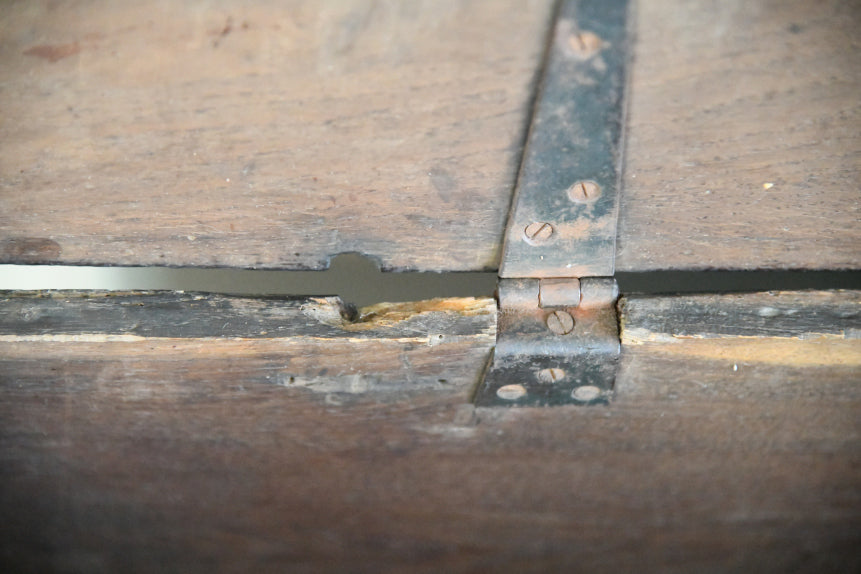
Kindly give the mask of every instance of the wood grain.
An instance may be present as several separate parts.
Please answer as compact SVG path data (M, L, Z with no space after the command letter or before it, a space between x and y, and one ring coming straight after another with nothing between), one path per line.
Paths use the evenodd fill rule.
M701 294L678 296L627 296L621 299L619 306L623 331L631 344L648 341L717 338L742 338L750 340L758 338L784 338L796 340L806 340L824 336L830 339L859 339L861 335L861 292L854 290L771 292L735 294Z
M128 4L95 0L72 4L42 2L8 3L0 17L0 246L0 262L307 268L323 268L334 253L358 251L379 259L385 269L458 270L495 269L551 11L551 0L445 3L348 1L321 3L296 0L276 6L261 1ZM859 225L861 150L861 62L857 57L861 7L857 1L660 2L639 2L616 269L835 269L856 268L861 257Z
M5 3L0 18L0 262L272 268L324 268L333 254L358 251L379 259L385 269L450 270L495 269L553 3L549 0L472 0L464 2L330 1L294 0L287 2L200 0L180 3L88 1L69 4L43 1Z
M326 325L291 327L293 336L276 338L199 337L193 325L214 315L241 316L242 305L198 307L158 333L122 338L145 313L129 316L125 331L113 320L86 330L73 316L91 306L105 310L106 299L80 299L67 306L66 321L57 315L56 297L0 302L0 316L32 325L0 336L0 556L5 571L160 571L545 572L549 571L784 572L856 571L861 565L861 393L857 365L821 362L792 365L661 351L709 339L659 337L647 344L625 344L615 400L608 408L474 409L465 403L490 345L493 314L423 313L445 324L473 323L473 332L435 346L402 339L423 323L419 313L402 333L364 339ZM625 328L672 334L702 299L628 299ZM782 311L804 305L829 317L860 299L857 293L773 295L768 307ZM336 385L340 370L368 371L389 386L364 391L285 384L286 368L297 381L316 377L318 385ZM780 331L746 328L746 339L784 334L786 340L804 344L800 331L821 331L807 317L805 327L789 327L785 316ZM272 317L278 304L286 307L284 325L308 321L297 302L270 302L266 313L247 308L247 317ZM761 309L767 294L711 300L721 309ZM167 309L170 295L158 294L152 307ZM127 295L137 309L143 295ZM308 334L318 327L325 335L318 340ZM429 383L411 386L409 375Z
M668 269L830 269L857 268L861 257L861 102L861 62L858 30L861 26L861 4L857 1L772 0L709 2L665 0L638 3L637 39L632 74L626 162L617 245L617 271Z

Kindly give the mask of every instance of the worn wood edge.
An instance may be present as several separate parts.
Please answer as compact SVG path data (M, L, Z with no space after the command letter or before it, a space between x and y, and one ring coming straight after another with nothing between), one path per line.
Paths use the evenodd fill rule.
M797 367L816 366L850 366L861 367L861 339L847 340L826 336L812 340L801 340L794 338L758 338L752 337L725 339L672 339L672 345L665 341L645 341L639 338L640 333L633 334L629 332L622 340L623 346L642 346L645 352L659 353L684 358L695 358L709 360L732 361L736 363L757 363Z
M322 339L298 338L275 340L260 340L143 338L139 340L85 336L43 336L14 339L10 337L0 337L0 362L9 373L26 371L36 362L57 362L80 365L93 365L99 375L94 383L103 388L102 392L132 399L140 392L183 396L200 392L201 388L219 381L244 385L249 392L261 393L264 387L280 387L289 392L320 394L330 401L333 396L343 396L353 400L410 400L418 393L435 395L441 407L450 402L466 403L489 353L492 341L485 338L455 338L435 345L421 339ZM179 384L187 379L194 384Z
M495 305L492 299L462 298L437 299L407 303L378 304L359 310L354 322L343 317L343 304L338 298L262 299L175 292L113 293L67 292L0 293L0 355L7 369L43 361L59 360L76 364L97 363L110 370L113 363L122 363L124 371L114 391L121 396L132 396L137 392L196 392L192 389L167 391L159 385L137 389L137 374L161 369L165 385L181 372L196 373L195 377L222 379L226 371L238 380L322 396L334 404L353 403L358 400L384 401L413 400L417 394L432 393L442 405L452 401L464 404L476 383L495 339Z
M805 292L770 292L749 294L680 296L672 297L625 297L619 302L622 348L642 347L644 352L674 356L682 359L732 361L737 370L739 363L779 365L789 367L846 366L861 366L861 291L809 291Z
M414 302L382 303L355 310L348 309L338 297L307 298L243 297L213 294L160 291L129 292L41 291L21 292L0 291L0 336L9 341L133 341L165 338L224 339L265 339L272 340L293 338L328 339L388 339L438 344L455 337L475 337L480 340L493 340L495 336L496 307L493 299L468 297L440 298Z
M839 403L832 399L851 387L844 369L788 369L802 390L788 395L785 370L769 365L736 373L745 380L731 386L712 362L661 356L642 346L623 350L623 393L607 408L473 409L460 403L463 392L440 383L433 392L371 403L354 402L374 380L348 373L331 383L331 374L308 386L298 373L292 389L280 357L263 351L254 362L216 353L195 359L178 352L167 366L146 345L117 343L53 346L58 354L45 361L8 359L0 348L3 417L5 476L2 501L7 523L3 558L43 570L101 559L105 571L144 568L153 563L196 572L216 563L241 570L300 565L311 570L345 570L360 562L382 571L589 571L686 570L788 571L802 564L814 571L853 571L858 562L858 392ZM388 340L324 341L302 356L312 373L321 351L339 347L344 364L355 359L355 347L398 349ZM421 346L430 373L445 365L431 347ZM463 372L471 372L482 350L461 354ZM762 372L778 372L771 385L783 394L767 396ZM272 386L252 388L279 367L285 373ZM269 345L269 340L220 340L219 345ZM105 348L118 354L101 361ZM77 354L86 346L93 359Z
M624 296L619 303L621 329L630 333L634 329L645 329L650 332L668 334L675 338L763 337L786 337L807 338L825 335L856 339L861 333L861 291L856 290L771 291L755 293L730 294L660 295Z

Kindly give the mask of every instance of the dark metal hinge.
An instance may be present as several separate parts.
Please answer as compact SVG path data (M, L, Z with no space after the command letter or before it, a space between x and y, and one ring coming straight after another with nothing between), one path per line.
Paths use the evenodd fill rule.
M579 279L502 279L499 285L499 307L496 346L475 400L478 406L511 405L535 406L543 405L607 403L611 395L620 348L616 303L619 290L613 278L585 278Z
M568 0L561 3L535 108L507 228L500 271L497 344L475 399L477 405L539 405L607 403L611 395L620 352L618 317L615 304L619 293L614 274L616 225L619 200L622 131L624 122L628 38L627 27L628 0Z

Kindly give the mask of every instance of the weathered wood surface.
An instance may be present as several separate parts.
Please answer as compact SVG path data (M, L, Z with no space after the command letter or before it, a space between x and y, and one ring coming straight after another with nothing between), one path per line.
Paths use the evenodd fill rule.
M447 311L403 316L410 328L367 339L323 321L317 339L299 302L268 302L267 313L220 299L157 330L135 330L131 325L146 313L129 312L127 329L109 317L100 329L86 329L71 317L107 300L31 298L29 305L8 298L0 306L0 419L0 558L6 571L234 571L474 572L619 571L714 572L857 571L861 565L861 403L858 292L669 299L633 298L624 303L623 355L616 400L609 407L477 410L466 404L492 342L493 314ZM696 353L703 342L722 344L718 327L672 329L705 305L726 311L724 323L744 326L746 346L780 337L811 360L788 363L736 350L723 355ZM302 324L287 337L249 339L257 324L223 338L200 338L193 324L214 315L274 318L277 305L284 305L284 322ZM348 369L369 370L389 387L325 387L325 379ZM786 327L799 305L824 317L842 316L842 337L826 324ZM473 325L440 344L428 345L427 334L446 325ZM160 294L147 304L137 295L128 298L168 317L170 295ZM823 333L844 352L825 355L808 346ZM748 310L763 309L778 323L747 327ZM290 385L287 370L297 381L318 377L318 385Z
M379 304L358 311L345 308L336 297L303 300L263 299L180 293L119 293L46 292L40 295L6 291L1 301L0 344L5 344L3 357L26 357L32 343L47 343L48 355L57 352L85 362L106 353L123 355L145 349L169 363L191 356L218 363L226 357L237 358L235 369L263 370L269 383L308 388L325 392L384 392L407 393L422 387L438 388L450 384L449 368L468 380L481 371L488 350L495 338L495 302L490 299L456 298L410 303Z
M336 252L358 251L379 258L387 269L472 270L495 268L550 17L552 1L390 2L246 2L123 3L95 1L63 5L42 1L5 4L0 21L0 262L319 268ZM857 56L861 9L858 1L759 0L712 3L665 0L639 3L617 261L618 270L730 268L855 268L861 258L859 215L861 179L861 61Z
M0 23L0 262L254 267L259 268L322 268L332 254L357 251L379 258L386 269L475 270L495 268L553 4L552 0L472 0L465 2L329 1L303 0L275 3L262 1L122 2L91 0L71 4L42 1L4 3Z
M622 298L620 305L622 326L630 342L672 338L745 338L752 341L770 339L814 340L824 338L830 340L852 340L861 338L861 302L858 291L848 290L829 291L770 292L737 294L709 294L678 296L640 296Z
M628 140L617 249L617 269L623 271L662 269L857 268L861 257L861 62L861 1L735 0L716 2L662 0L638 2L637 38L632 72Z

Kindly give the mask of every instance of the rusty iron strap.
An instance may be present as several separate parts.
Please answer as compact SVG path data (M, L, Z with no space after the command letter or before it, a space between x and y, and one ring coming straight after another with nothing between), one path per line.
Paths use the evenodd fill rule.
M620 348L616 301L619 289L613 276L628 49L628 0L569 0L560 4L508 224L500 272L497 344L475 396L476 406L594 405L607 403L612 395Z
M627 14L629 0L569 0L561 4L552 37L507 227L500 273L501 278L613 276L614 271L615 244L620 178L621 151L628 52Z
M528 279L503 279L499 286L500 309L498 319L496 346L474 400L476 406L521 406L586 405L607 404L611 398L620 349L618 325L615 303L618 293L616 282L611 278L583 278L576 293L570 291L571 299L556 298L552 307L539 305L546 280ZM553 285L554 295L559 294Z

